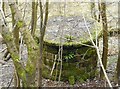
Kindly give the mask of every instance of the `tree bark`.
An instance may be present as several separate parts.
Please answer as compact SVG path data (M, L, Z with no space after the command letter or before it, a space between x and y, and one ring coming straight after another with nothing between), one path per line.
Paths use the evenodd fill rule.
M117 81L119 86L120 84L120 45L118 49L119 49L118 59L117 64ZM120 44L120 35L119 33L118 41L119 43L117 44ZM119 30L120 30L120 29L119 28ZM120 31L119 32L120 34Z
M16 47L18 51L19 54L19 30L18 25L14 25L18 22L15 21L15 13L17 12L15 12L13 7L11 5L10 7L12 15L12 28L14 28L13 31L14 40ZM16 74L16 70L15 72L14 76L15 74L14 81L16 85L14 86L19 87L20 87L20 80L17 73Z
M100 8L101 10L100 1L98 1L98 8L99 12L98 17L98 22L100 22L100 13L101 12Z
M107 61L108 49L108 28L107 23L106 10L106 6L105 2L101 2L101 15L103 28L103 47L102 60L104 68L106 69L107 65ZM100 75L101 79L105 78L104 77L104 75L102 70L101 68Z
M5 2L2 2L2 8L5 15Z
M45 17L43 21L43 11L42 4L41 0L40 1L40 14L41 18L40 27L40 57L38 63L38 87L42 87L42 65L43 55L42 57L43 53L43 46L44 42L43 39L44 41L44 36L47 23L48 17L48 7L49 3L48 0L46 2L46 4Z
M118 18L119 16L118 21L118 50L119 50L118 55L117 68L116 66L117 70L117 80L119 87L120 85L120 2L118 2Z
M6 43L8 50L9 51L11 56L16 70L20 78L24 81L26 80L25 77L25 72L23 67L20 62L19 58L19 54L13 39L13 35L12 32L10 32L8 28L4 26L0 27L2 28L2 35ZM18 72L18 70L19 70L19 71Z
M17 6L15 2L10 2L12 1L8 0L10 8L11 6L12 8L15 13L14 18L16 19L14 20L18 22L14 23L16 24L18 28L21 28L20 31L23 36L23 38L26 44L28 53L28 59L26 65L26 67L24 67L21 63L19 58L19 54L15 43L14 41L14 37L12 33L13 32L10 32L7 26L2 26L2 35L5 41L11 56L17 72L19 77L22 81L23 82L23 86L26 87L35 86L35 77L36 67L37 61L39 58L39 48L37 44L33 38L31 34L27 28L26 24L25 23L21 18L23 18L20 16L22 16L20 12L17 8Z
M37 12L38 2L33 1L32 4L32 16L31 29L31 33L34 38L36 28L37 20Z

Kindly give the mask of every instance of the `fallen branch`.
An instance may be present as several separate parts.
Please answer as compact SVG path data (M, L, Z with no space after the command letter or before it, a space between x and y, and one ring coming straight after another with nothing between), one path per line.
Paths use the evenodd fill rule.
M93 45L96 49L98 57L100 64L100 65L102 69L107 82L108 82L109 87L112 89L112 86L106 72L102 62L102 60L100 56L99 48L97 47L97 43L95 46L94 40L93 42L92 36L90 32L90 30L87 25L86 20L83 14L83 17L85 24L86 27L90 37L90 39ZM96 32L97 32L97 31L96 30ZM96 34L97 36L97 33Z

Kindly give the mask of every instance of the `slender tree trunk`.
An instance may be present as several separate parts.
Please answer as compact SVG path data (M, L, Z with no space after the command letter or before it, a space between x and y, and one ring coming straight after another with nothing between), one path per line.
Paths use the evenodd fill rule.
M108 49L108 28L107 23L106 10L106 6L105 2L101 2L101 15L103 27L103 47L102 60L104 68L106 69L107 65L107 61ZM103 79L104 75L102 70L101 68L100 75L101 79Z
M41 20L40 25L40 39L39 37L40 45L40 57L38 63L38 87L42 87L42 62L43 56L42 57L43 44L43 38L41 30L42 32L43 28L42 30L43 22L43 13L42 4L41 0L40 0L39 4L40 2L40 14Z
M2 2L2 8L5 15L5 2Z
M48 0L46 2L45 16L44 21L43 18L43 11L42 4L41 0L40 1L40 14L41 18L40 27L40 57L38 63L38 87L42 87L42 65L43 55L42 57L43 53L43 45L44 41L42 40L44 40L44 36L47 23L48 17L48 4L49 4Z
M120 1L118 4L118 18L119 16L118 23L118 48L119 52L118 55L117 68L116 66L117 70L117 80L119 87L120 85Z
M31 33L33 37L35 34L36 27L37 21L37 12L38 2L35 2L35 0L33 0L32 5L32 16L31 29Z
M15 27L15 29L13 30L14 37L15 38L14 41L15 41L16 46L19 52L19 29L17 28L17 26ZM16 87L20 87L20 80L16 71L16 70L14 75L15 75L14 82L15 82L15 85ZM12 13L12 24L14 28L14 25L15 25L15 20L14 20L14 12L11 7L11 10L12 12L11 13ZM7 58L6 61L9 60L11 58L11 56L7 54L9 54L9 51L7 50L4 56L6 58ZM2 8L5 15L5 2L3 2L3 4L2 4ZM7 57L8 56L8 57Z
M100 10L101 12L100 8L101 10L100 1L98 0L98 8L99 12L98 17L98 22L100 22Z
M12 28L15 28L13 30L14 40L18 51L19 53L19 28L17 24L16 26L17 21L15 19L15 13L17 12L15 12L13 7L11 6L10 5L12 16Z
M14 28L13 31L14 40L16 47L18 51L19 54L19 29L17 25L14 24L18 22L15 21L15 12L13 8L12 7L11 5L10 7L12 15L12 28ZM13 75L15 75L14 79L15 85L16 87L20 87L20 80L18 75L15 69L15 74Z
M28 59L26 63L26 64L25 68L21 63L19 57L19 53L14 40L14 36L13 36L12 32L10 32L8 27L7 26L3 26L1 27L2 29L2 35L6 43L8 50L9 51L12 58L13 62L15 66L16 71L19 77L22 81L23 82L23 86L26 87L35 86L35 81L36 67L37 61L39 58L39 48L37 44L33 38L27 27L25 23L22 19L20 11L19 11L15 2L11 2L11 0L8 0L9 6L13 8L12 9L15 13L14 17L15 21L18 21L15 24L19 27L17 28L21 28L20 31L21 32L23 36L23 40L24 40L27 47L28 55Z
M22 66L19 61L20 61L19 58L19 54L17 50L16 46L14 42L12 34L7 27L3 26L5 27L2 27L2 35L6 43L8 50L9 51L13 61L15 68L15 69L20 77L22 78L20 79L26 80L22 77L26 76L24 75L25 73L23 72L25 72ZM19 71L18 72L18 70L19 70Z
M119 54L118 54L118 61L117 61L117 81L119 86L120 85L120 45L118 49L119 49ZM120 34L119 34L119 37L118 38L119 40L118 39L119 43L118 44L120 44ZM119 32L120 33L120 31ZM119 29L120 30L120 29Z

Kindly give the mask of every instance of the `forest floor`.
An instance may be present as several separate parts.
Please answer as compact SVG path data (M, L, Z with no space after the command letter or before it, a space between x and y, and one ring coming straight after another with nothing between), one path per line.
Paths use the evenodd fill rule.
M106 71L111 82L113 86L116 86L115 80L114 76L115 78L115 70L118 57L118 38L116 37L109 37L109 47L108 60L108 64L107 71ZM76 87L80 86L85 87L103 87L108 86L107 82L105 80L101 80L100 81L99 76L100 75L96 76L93 80L87 79L87 81L83 83L76 82L74 85L71 85L67 82L63 82L53 81L48 79L44 79L42 80L43 82L43 86L46 87L64 87L62 86L67 87L76 86ZM13 77L14 69L13 65L12 60L10 60L6 62L5 63L4 65L0 64L0 88L2 87L6 87L10 85L12 87L13 85L13 81L11 85L10 84L11 81ZM3 54L2 52L1 54L1 50L5 48L5 45L1 44L0 47L0 60L2 60ZM100 47L100 51L102 54L102 40L100 40L99 49ZM98 62L98 71L100 68L100 66Z

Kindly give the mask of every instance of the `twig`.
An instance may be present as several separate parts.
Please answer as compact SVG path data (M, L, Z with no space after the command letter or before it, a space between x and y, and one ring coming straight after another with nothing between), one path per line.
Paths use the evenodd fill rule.
M60 81L62 69L62 50L64 49L61 49L60 54L60 63L61 63L60 68L59 79L59 83ZM62 48L62 47L61 46L61 48Z
M9 89L10 86L13 80L14 75L13 75L7 87L7 89Z
M23 40L23 37L21 35L20 39L20 43L19 50L19 55L20 61L22 58L22 46L23 42L22 44Z
M85 53L81 59L83 60L85 56L90 49L90 47Z
M92 36L89 28L88 28L86 20L84 16L83 17L85 24L87 30L90 37L91 43L92 41L93 46L95 46L95 44L92 38Z
M86 44L82 43L78 43L80 44L88 47L94 48L96 47Z
M106 72L103 65L102 60L100 56L99 48L96 46L97 53L100 65L102 69L106 79L108 83L111 88L112 89L112 86Z
M5 19L4 11L3 10L1 5L0 9L2 17L3 23L5 26L7 25ZM2 2L2 0L1 0L1 4Z
M59 58L56 66L56 70L55 79L56 82L57 76L58 70L57 70L59 63Z
M57 56L56 54L55 56L54 63L51 71L50 76L52 76L53 71L55 67Z
M109 85L111 89L113 89L109 79L106 72L102 62L102 60L100 56L99 48L98 48L96 44L95 46L94 40L93 42L92 36L90 32L90 30L87 25L85 17L83 16L86 28L87 28L90 38L91 41L93 45L96 49L98 57L100 64L101 67L105 76L107 83L108 81L108 85ZM82 14L83 14L83 13L82 12ZM96 33L96 35L97 35L97 34Z

